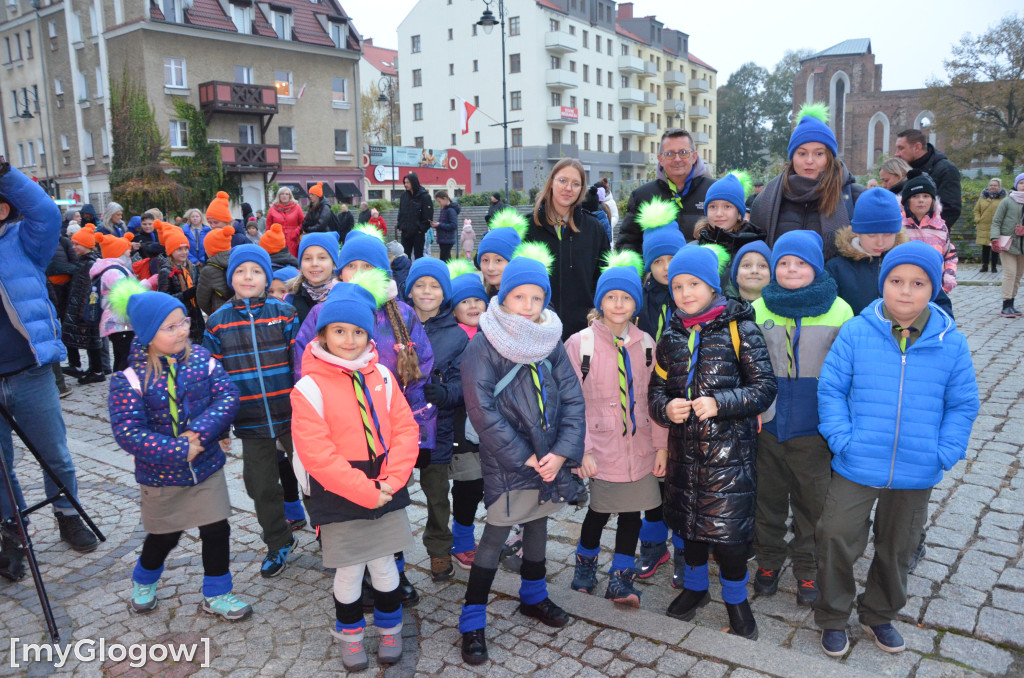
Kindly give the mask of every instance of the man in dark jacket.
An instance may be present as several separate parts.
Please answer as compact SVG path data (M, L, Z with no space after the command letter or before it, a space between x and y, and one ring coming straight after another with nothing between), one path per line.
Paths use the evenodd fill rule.
M643 235L636 218L639 207L653 197L674 201L680 210L677 220L680 229L688 241L692 240L694 226L703 215L705 193L715 181L709 177L703 161L698 155L691 135L685 130L678 128L670 128L662 135L655 180L641 186L631 193L625 214L620 222L616 249L629 249L642 254Z
M485 221L488 227L495 214L509 206L502 200L500 192L493 192L490 199L491 203L485 218Z
M44 273L57 247L61 223L59 208L40 186L11 166L0 155L0 272L0 386L0 403L34 443L37 451L72 495L77 495L77 480L74 465L67 444L65 427L51 364L61 362L66 356L55 311L48 295ZM24 552L14 512L26 504L14 471L14 451L12 430L5 419L0 418L0 452L9 471L17 506L13 506L7 492L0 492L0 575L13 581L25 577ZM98 540L85 526L67 498L62 495L52 503L61 539L78 552L90 552L98 546ZM57 496L58 488L48 475L44 475L44 487L47 497Z
M936 185L938 195L942 208L942 217L951 232L962 211L961 180L958 168L941 152L928 142L926 135L917 129L907 129L897 134L895 156L904 160L914 169L919 169L929 174Z
M397 227L405 254L412 260L423 256L425 240L425 235L430 228L433 220L433 201L428 191L422 187L415 172L409 172L403 180L405 190L401 195L397 223Z
M364 202L359 203L360 210L357 221L359 224L368 223L371 217L370 209L368 203Z
M349 204L343 203L339 212L334 215L335 219L336 228L340 236L342 242L355 225L353 216L349 209Z

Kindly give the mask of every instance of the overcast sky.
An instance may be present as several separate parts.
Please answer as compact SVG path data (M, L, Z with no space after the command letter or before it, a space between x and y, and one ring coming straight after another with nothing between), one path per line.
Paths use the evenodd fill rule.
M634 16L654 14L667 26L690 34L690 51L718 70L720 85L743 63L751 61L770 69L788 49L809 48L817 52L849 38L870 38L877 63L883 64L883 90L922 88L930 77L945 78L942 61L950 56L950 47L966 32L978 35L1013 10L1015 3L986 0L932 0L927 3L894 2L890 3L851 2L773 3L750 0L675 3L662 0L634 0ZM397 47L396 29L417 0L339 0L361 34L381 47ZM483 0L457 0L482 13L484 6ZM506 0L509 8L531 0ZM422 0L439 3L443 0Z

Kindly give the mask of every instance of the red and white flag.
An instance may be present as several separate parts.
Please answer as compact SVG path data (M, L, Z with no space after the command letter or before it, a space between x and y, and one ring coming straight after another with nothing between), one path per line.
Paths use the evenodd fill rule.
M460 114L461 116L461 133L464 135L469 133L469 120L473 113L477 111L477 108L464 99L458 97L459 102L461 102Z

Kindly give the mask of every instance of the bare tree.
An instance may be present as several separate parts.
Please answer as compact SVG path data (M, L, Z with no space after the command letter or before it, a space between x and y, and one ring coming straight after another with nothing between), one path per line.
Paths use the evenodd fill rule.
M394 102L394 137L392 136L391 121L391 103L379 101L381 91L376 82L370 84L369 90L360 94L360 108L361 124L365 141L370 144L387 145L398 145L399 136L399 102Z

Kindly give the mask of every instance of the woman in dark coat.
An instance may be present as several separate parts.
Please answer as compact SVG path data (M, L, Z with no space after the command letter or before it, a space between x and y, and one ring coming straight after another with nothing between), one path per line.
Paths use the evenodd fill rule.
M425 240L425 235L430 228L433 221L433 202L428 191L421 186L418 176L415 172L409 172L402 181L405 188L400 197L399 210L397 217L397 234L400 238L403 248L410 261L423 256Z
M582 208L586 178L585 171L578 159L564 158L555 165L538 196L525 240L539 242L546 245L555 258L551 279L551 305L563 322L563 341L587 326L587 314L592 308L597 281L600 276L604 255L611 249L608 237L599 222Z
M437 241L440 251L439 258L443 261L448 261L451 257L451 251L456 242L458 226L458 216L461 211L459 204L451 199L446 190L441 190L436 193L435 198L440 208L439 219L432 223L436 229Z

